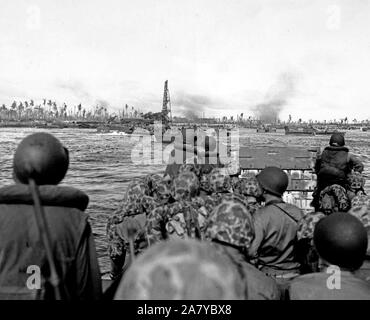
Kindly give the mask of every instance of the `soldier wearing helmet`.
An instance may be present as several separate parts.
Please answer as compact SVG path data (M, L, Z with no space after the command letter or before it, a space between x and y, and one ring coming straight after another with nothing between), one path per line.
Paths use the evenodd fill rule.
M88 205L89 199L85 193L72 187L58 185L63 179L67 172L69 164L69 153L59 140L47 133L35 133L24 138L18 146L15 152L13 164L13 176L16 184L0 188L0 254L1 258L0 279L0 299L55 299L54 293L48 279L50 275L50 269L45 249L40 237L38 225L35 220L33 200L30 194L29 179L33 179L38 186L40 201L43 207L50 237L50 246L62 288L61 293L63 299L77 300L84 299L99 299L101 295L101 285L100 274L91 226L88 221L88 215L84 213ZM30 265L37 265L41 271L41 287L38 291L29 289L27 285L30 275L28 271Z
M230 300L245 300L245 290L240 275L235 267L228 258L206 242L200 242L192 239L182 240L177 240L158 243L149 249L134 261L123 277L115 294L115 300Z
M321 190L319 203L320 203L319 211L324 213L328 215L334 212L347 212L350 208L350 202L348 198L346 190L342 186L334 184L325 188L322 192Z
M135 226L136 231L134 237L134 246L135 254L141 253L147 246L147 242L145 230L146 216L157 207L168 203L171 199L171 186L170 181L157 174L152 174L144 177L133 180L129 185L127 189L123 200L117 209L108 220L106 229L108 240L108 252L111 262L111 267L110 278L117 278L120 274L125 263L129 245L128 228Z
M247 208L241 202L234 200L223 200L213 211L208 222L205 234L207 239L211 240L213 244L231 260L238 269L246 288L246 298L249 300L276 300L280 298L280 293L276 283L272 278L268 277L248 262L246 254L255 236L254 231L253 219Z
M217 149L217 142L215 138L211 136L206 136L198 132L194 132L192 129L182 130L181 142L179 141L180 135L174 143L174 149L171 153L164 175L168 175L172 178L176 177L181 171L181 166L184 164L195 164L198 172L197 174L199 178L201 175L209 173L214 168L222 166Z
M338 184L346 189L348 188L348 182L347 177L352 171L361 173L365 167L360 160L356 158L353 154L349 153L349 149L345 145L345 140L343 134L339 133L334 133L330 139L329 146L325 148L323 152L318 157L315 164L315 171L317 175L317 186L313 196L314 196L312 204L315 208L317 212L319 208L319 200L320 192L326 187L334 184Z
M368 242L368 246L364 263L358 271L356 271L356 275L370 283L370 200L369 196L365 195L357 195L352 201L352 206L348 213L358 218L363 224L367 231Z
M320 257L322 268L322 272L313 273L301 276L293 280L289 288L289 296L291 300L370 300L370 283L363 280L355 276L354 272L360 268L365 258L368 245L367 232L360 220L350 214L338 212L330 215L320 220L316 225L314 232L314 244Z
M365 179L362 174L362 173L357 172L353 172L347 176L348 184L347 194L349 199L350 200L356 196L358 195L365 194L364 185L365 187Z
M254 173L249 173L244 175L240 178L238 178L238 183L232 187L235 194L238 194L245 198L248 205L248 209L252 215L262 206L260 205L262 194L263 196L263 191Z
M172 196L176 202L165 205L161 205L151 211L147 218L145 227L149 245L152 245L156 242L167 239L186 238L194 238L203 239L204 229L209 213L203 203L195 200L199 194L199 181L196 175L192 172L182 172L173 180L172 191Z
M249 254L258 268L267 274L276 278L279 283L284 284L288 280L298 275L300 268L300 264L297 260L295 254L296 235L298 228L298 223L301 219L303 215L300 209L293 205L285 203L282 199L282 195L287 189L289 180L287 174L279 168L275 167L266 167L257 175L257 179L263 191L263 196L265 206L257 210L254 215L254 223L256 236L249 250Z

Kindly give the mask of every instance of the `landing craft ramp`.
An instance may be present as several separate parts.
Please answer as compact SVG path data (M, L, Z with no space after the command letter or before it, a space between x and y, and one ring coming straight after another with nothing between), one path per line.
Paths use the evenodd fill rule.
M283 197L286 202L291 203L306 211L312 210L310 203L312 200L312 193L316 185L316 176L314 172L314 166L317 156L320 152L320 148L316 147L288 146L246 146L239 149L239 161L242 173L249 172L257 173L266 167L271 166L279 167L287 173L289 178L289 184L286 192Z

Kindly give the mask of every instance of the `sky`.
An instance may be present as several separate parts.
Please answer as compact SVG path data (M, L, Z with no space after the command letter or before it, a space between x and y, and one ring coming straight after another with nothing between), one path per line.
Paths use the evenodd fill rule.
M365 119L370 118L368 86L370 82L370 2L366 0L278 0L255 1L249 0L77 0L0 0L0 103L32 99L37 101L43 98L52 99L59 103L78 104L88 107L105 100L113 111L121 109L126 103L145 112L161 110L164 81L168 79L173 115L182 115L189 111L206 117L235 116L243 112L244 117L255 116L260 107L278 105L280 120L287 120L289 115L294 119L315 120L349 118Z

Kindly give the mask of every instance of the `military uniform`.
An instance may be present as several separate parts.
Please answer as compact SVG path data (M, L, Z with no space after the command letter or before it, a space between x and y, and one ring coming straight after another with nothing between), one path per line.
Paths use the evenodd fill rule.
M348 184L347 194L350 201L351 199L357 195L365 194L364 185L365 187L365 179L362 174L362 173L357 172L353 172L347 176Z
M360 269L355 272L356 276L357 276L366 281L370 282L370 197L365 195L356 195L352 200L352 208L347 212L350 214L358 218L363 224L367 231L368 239L368 247L366 255L365 260Z
M246 201L249 212L253 215L258 209L262 207L259 201L263 193L263 191L256 178L255 174L250 173L242 176L241 178L238 178L238 184L233 187L234 193L241 195Z
M298 259L301 265L301 274L315 272L319 271L319 257L313 243L313 235L316 224L323 218L325 217L325 214L320 212L308 212L298 223L297 240L298 240L296 248L297 259Z
M112 271L113 275L119 273L124 264L129 245L129 229L134 228L135 232L134 239L134 246L135 254L141 253L147 246L147 241L145 229L146 217L149 212L153 211L156 207L167 203L170 199L170 181L165 179L158 175L149 175L144 178L134 180L127 189L125 196L118 209L114 212L113 216L108 219L107 227L108 245L108 253L112 263L113 269Z
M209 220L206 231L206 236L224 255L228 256L239 272L243 281L245 288L245 295L247 300L276 300L280 298L280 293L276 283L273 279L268 277L246 261L246 253L252 242L255 235L254 232L253 219L247 208L240 202L234 199L224 200L214 210Z
M340 271L340 289L328 288L328 277L333 273L320 272L300 276L292 281L288 291L290 300L370 300L370 283L356 277L353 273L346 271Z
M300 263L296 260L295 251L296 238L298 227L298 223L303 216L302 211L297 207L283 202L281 198L276 198L265 203L265 207L260 208L254 215L254 223L256 236L249 250L249 256L253 259L255 264L264 272L270 275L278 277L283 277L299 273Z
M348 198L347 193L345 188L336 184L334 184L327 187L321 191L319 201L319 210L327 215L334 212L347 212L350 208L350 202Z
M207 210L205 205L206 201L200 198L193 199L199 194L199 181L197 176L192 171L186 171L181 173L174 179L172 187L172 195L175 201L174 203L159 206L150 212L147 218L146 229L148 242L151 246L156 242L166 239L182 238L195 238L202 239L205 226L210 210Z

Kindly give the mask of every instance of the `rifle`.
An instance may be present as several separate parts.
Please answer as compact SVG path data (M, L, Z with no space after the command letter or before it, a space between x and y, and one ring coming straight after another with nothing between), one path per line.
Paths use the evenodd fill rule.
M49 265L50 271L50 275L49 282L53 287L56 300L62 300L60 285L60 279L56 270L56 266L55 265L51 247L51 239L48 228L46 220L45 213L41 204L39 190L37 185L34 179L29 178L29 188L33 199L34 205L34 211L36 219L38 229L46 252L47 260Z

